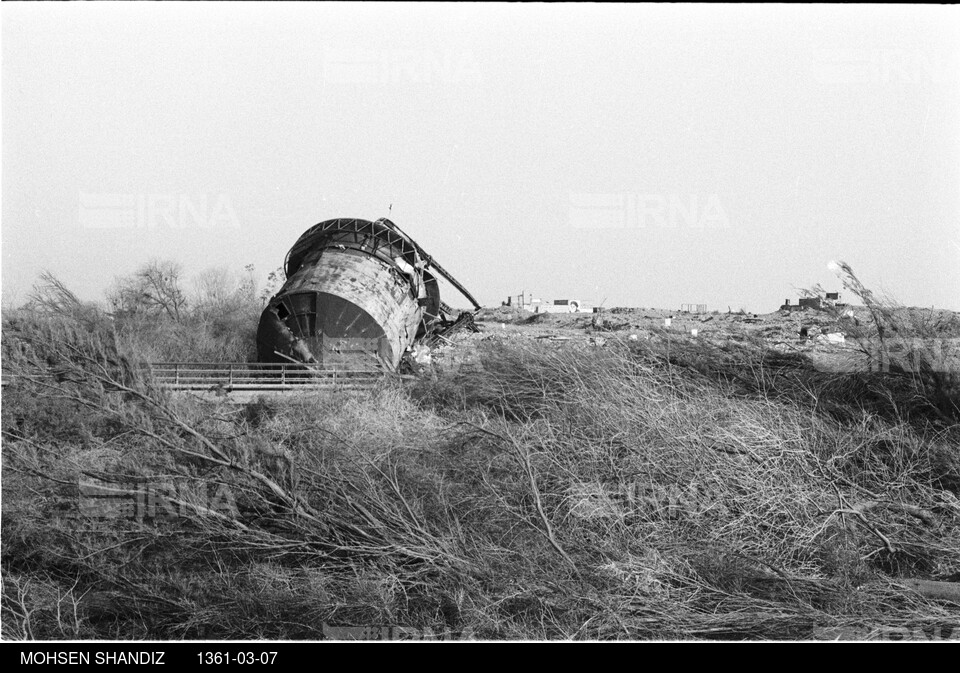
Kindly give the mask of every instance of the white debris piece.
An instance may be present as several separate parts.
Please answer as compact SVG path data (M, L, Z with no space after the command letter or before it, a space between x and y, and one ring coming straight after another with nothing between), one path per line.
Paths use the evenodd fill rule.
M412 356L414 361L421 366L425 366L431 364L432 358L430 348L422 344L418 344L413 347Z
M845 343L845 337L843 333L828 333L830 334L821 335L817 337L817 341L825 343L838 344Z

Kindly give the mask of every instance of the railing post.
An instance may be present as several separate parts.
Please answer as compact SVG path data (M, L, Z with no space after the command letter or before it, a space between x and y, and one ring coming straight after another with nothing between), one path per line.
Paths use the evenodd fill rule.
M179 387L179 363L175 363L174 368L175 366L175 387Z
M285 387L285 380L286 364L282 362L281 367L281 385Z
M232 387L233 383L233 364L231 363L228 367L228 386Z

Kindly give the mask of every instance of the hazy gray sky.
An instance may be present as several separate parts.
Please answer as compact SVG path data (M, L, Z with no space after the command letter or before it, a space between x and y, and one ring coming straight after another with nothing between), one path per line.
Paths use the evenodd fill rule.
M847 260L869 286L888 289L906 303L960 309L960 16L957 7L781 6L308 5L216 3L204 5L3 5L2 10L2 281L5 301L23 299L40 270L49 268L85 299L99 298L115 275L129 273L151 257L180 260L190 274L208 267L253 264L262 275L281 264L291 244L309 225L335 217L391 217L489 306L525 289L545 299L569 297L605 304L674 308L689 302L767 312L803 286L837 284L826 263Z

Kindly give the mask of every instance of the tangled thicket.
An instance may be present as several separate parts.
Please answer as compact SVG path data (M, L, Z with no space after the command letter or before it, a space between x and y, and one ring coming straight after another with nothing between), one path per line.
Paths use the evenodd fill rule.
M870 638L893 630L944 637L960 621L955 590L960 564L960 438L954 386L932 387L921 377L871 372L820 372L800 355L784 355L751 341L711 346L695 340L608 341L604 347L546 344L491 338L481 341L478 363L362 392L312 394L238 405L170 394L154 386L142 365L146 355L107 316L60 293L49 306L4 315L3 344L3 624L4 638L319 639L330 625L414 627L453 637L532 639Z

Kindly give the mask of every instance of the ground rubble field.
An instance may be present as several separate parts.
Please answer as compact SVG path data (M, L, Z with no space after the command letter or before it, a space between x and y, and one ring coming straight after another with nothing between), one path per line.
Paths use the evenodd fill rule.
M812 364L827 371L832 370L871 367L862 352L871 345L855 338L870 321L869 311L864 306L849 306L830 312L813 310L789 311L780 310L765 314L717 311L697 313L651 308L633 308L615 307L595 313L533 313L526 310L504 306L480 311L476 320L484 326L484 337L499 335L507 339L532 339L604 345L607 341L629 339L663 341L674 339L684 341L695 339L712 346L743 342L762 343L765 347L785 353L800 353L811 359ZM930 332L946 345L944 366L960 372L960 315L952 311L904 307L905 319L910 321L921 315L924 322L932 324ZM830 341L829 335L843 335L843 342ZM438 354L442 358L445 349L441 347Z
M3 390L3 636L9 639L322 639L361 631L447 639L617 639L960 640L960 414L955 371L888 372L834 365L862 351L851 326L816 312L682 314L654 309L609 309L599 314L533 314L506 307L478 313L479 332L457 332L422 361L415 377L391 377L373 389L264 397L243 403L170 394L154 385L107 334L41 322L4 329L4 367L21 375ZM955 315L936 315L944 340L957 337ZM843 344L816 337L844 333ZM812 338L799 336L802 327L820 329Z

